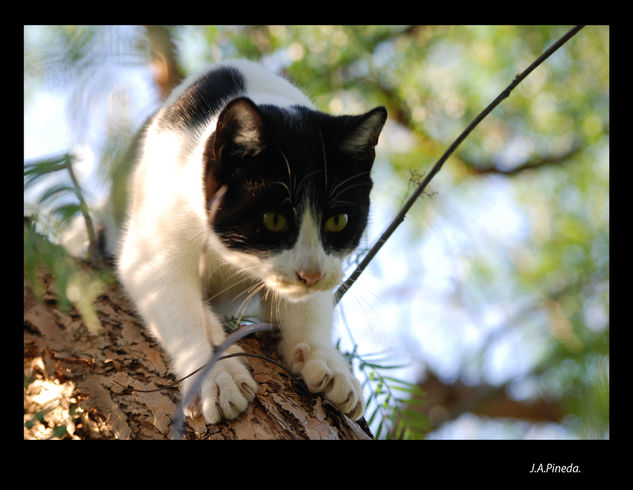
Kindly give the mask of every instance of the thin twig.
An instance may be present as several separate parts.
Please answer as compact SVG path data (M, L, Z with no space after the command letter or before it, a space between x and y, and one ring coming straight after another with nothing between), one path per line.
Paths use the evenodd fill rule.
M288 369L285 365L278 361L267 356L259 354L244 352L237 352L235 353L229 354L221 357L219 360L227 359L235 357L249 357L256 358L275 365L287 373L291 378L296 379L297 375Z
M81 212L85 222L89 245L89 257L91 265L97 268L101 266L101 263L96 236L92 219L80 185L75 173L72 165L74 160L73 156L69 154L65 156L64 164L70 176L73 186L75 194L79 202Z
M201 388L203 380L207 378L208 374L222 356L222 353L232 345L243 338L256 332L265 331L271 331L276 327L267 323L257 323L259 324L247 325L242 327L228 336L222 344L214 349L213 355L208 363L198 370L198 374L194 381L184 395L176 414L173 424L173 439L182 439L183 435L184 415L185 409L191 404Z
M164 384L156 383L157 388L151 389L142 389L136 388L130 385L124 385L112 378L112 382L125 390L130 392L147 393L157 392L167 389L177 389L180 383L186 379L194 375L206 367L206 364L183 377L169 384ZM219 361L236 357L250 357L259 359L276 365L288 374L295 380L296 375L289 370L286 366L272 358L259 354L244 352L237 352L231 354L225 355L218 358Z
M542 54L526 69L515 77L508 87L475 118L449 147L431 169L424 179L377 241L365 256L361 262L348 278L337 290L335 294L335 301L337 304L345 293L353 284L396 229L404 220L407 213L423 192L431 180L439 171L448 158L472 131L493 109L509 96L512 90L535 69L579 31L584 26L579 25L570 30Z

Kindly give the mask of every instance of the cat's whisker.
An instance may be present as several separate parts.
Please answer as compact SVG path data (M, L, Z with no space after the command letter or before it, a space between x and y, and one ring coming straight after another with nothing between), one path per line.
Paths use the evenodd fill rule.
M272 291L271 310L271 314L272 316L272 311L274 311L274 319L277 323L278 322L281 315L281 301L282 301L280 297L277 293L276 291Z
M246 297L237 309L236 314L237 318L241 319L251 299L261 292L261 290L265 287L265 283L260 283L249 288L250 291Z
M344 205L345 206L351 207L355 207L363 210L363 206L360 204L355 202L337 199L335 199L330 201L330 203L329 203L331 207Z
M294 196L295 188L296 181L292 173L290 164L286 156L280 148L279 151L284 159L286 166L288 174L289 184L287 188L289 192L291 201L292 202Z
M253 284L249 287L241 291L240 293L233 297L234 301L240 298L241 296L250 294L252 291L258 288L263 284L259 282L258 282L254 284Z
M295 190L297 193L301 191L302 186L306 184L309 178L323 171L322 169L316 169L312 171L307 173L302 179Z
M214 295L207 298L206 299L207 302L210 303L215 299L231 289L244 282L250 279L249 277L243 277L224 288L214 294Z
M360 172L354 175L343 180L332 187L329 191L328 196L331 199L333 199L344 191L337 192L340 187L353 180L360 177L371 174L368 170L363 172ZM363 185L369 185L364 183Z
M213 295L206 298L207 303L211 303L215 299L231 289L244 282L250 280L258 280L251 272L252 271L254 272L258 270L258 266L244 267L240 270L235 270L231 264L227 262L223 262L219 264L219 267L214 272L214 274L217 274L219 268L227 268L227 274L239 274L244 276L235 281L224 288L216 292Z
M285 183L281 181L275 181L270 184L272 185L279 185L285 188L287 192L289 197L285 199L290 200L291 205L292 203L292 193L289 186Z
M339 190L335 193L331 193L331 195L330 199L332 200L336 199L342 194L354 188L361 187L366 187L372 185L368 182L361 182L363 183L353 184L349 185Z
M320 129L319 132L321 146L323 158L324 174L324 181L325 187L323 188L327 189L328 187L327 163L325 145L322 132Z

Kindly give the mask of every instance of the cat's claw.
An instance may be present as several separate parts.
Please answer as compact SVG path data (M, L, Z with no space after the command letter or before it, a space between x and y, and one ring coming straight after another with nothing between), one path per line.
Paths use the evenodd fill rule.
M292 358L293 362L292 366L294 370L302 375L310 392L315 393L323 393L327 399L341 411L353 420L359 419L364 411L364 405L362 397L362 389L360 384L352 374L338 351L333 350L321 355L314 351L304 342L296 346Z
M239 359L227 359L219 361L203 382L199 395L194 402L188 409L188 416L202 415L207 423L215 424L224 419L232 420L245 411L249 404L255 397L257 390L257 385L243 361ZM185 393L188 388L185 384Z

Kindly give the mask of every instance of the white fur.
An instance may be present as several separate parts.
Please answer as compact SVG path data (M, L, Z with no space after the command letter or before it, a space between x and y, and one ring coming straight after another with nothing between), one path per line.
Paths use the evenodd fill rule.
M204 141L215 129L216 120L212 119L197 135L184 135L172 130L160 130L155 121L147 130L140 159L132 180L130 209L117 265L120 278L150 330L169 354L178 377L185 376L208 361L212 353L212 345L219 345L224 338L219 313L255 313L259 302L254 300L247 304L248 295L259 288L262 301L259 313L280 325L283 335L282 350L289 366L304 377L310 389L315 392L324 391L329 400L354 419L362 414L361 389L342 357L332 345L333 288L342 279L341 260L325 253L318 237L318 228L309 212L304 215L296 247L271 259L263 260L225 248L210 229L206 221L202 180L202 154ZM253 398L257 388L242 357L220 361L202 385L199 408L209 423L238 416ZM285 107L296 104L312 105L308 98L288 81L273 75L258 64L243 61L229 63L241 71L246 80L247 95L256 103L272 103ZM309 289L297 276L297 271L323 272L323 278ZM213 306L209 306L203 297L203 284L199 269L203 253L205 258L204 286ZM195 79L190 77L170 98L168 103Z

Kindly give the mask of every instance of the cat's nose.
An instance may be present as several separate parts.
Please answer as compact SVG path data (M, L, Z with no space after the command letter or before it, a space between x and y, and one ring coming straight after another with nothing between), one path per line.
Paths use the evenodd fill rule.
M324 272L320 270L312 271L305 271L301 270L296 272L297 276L306 286L311 287L324 277Z

